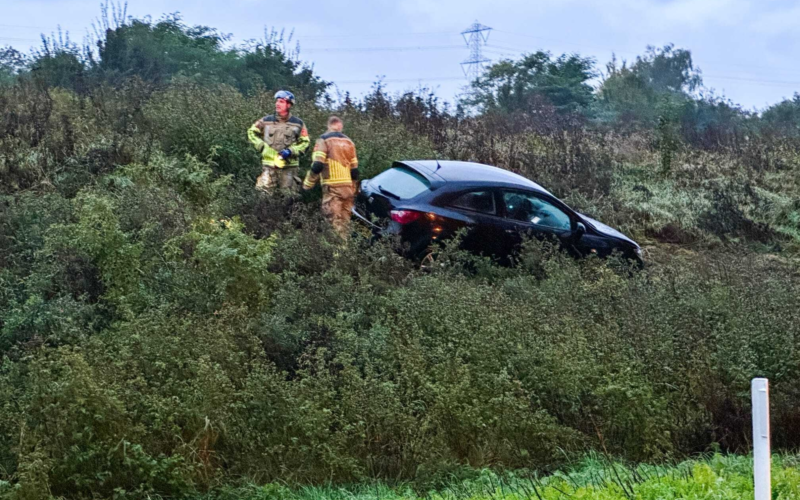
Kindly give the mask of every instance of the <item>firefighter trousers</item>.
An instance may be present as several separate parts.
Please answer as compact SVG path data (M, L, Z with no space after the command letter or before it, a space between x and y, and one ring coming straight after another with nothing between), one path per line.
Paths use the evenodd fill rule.
M277 187L278 188L292 192L297 192L299 184L298 167L289 167L281 168L264 165L262 173L256 180L256 188L263 191L268 192Z
M322 202L322 213L332 225L334 229L342 238L346 239L349 237L350 227L351 211L354 205L355 193L355 188L353 184L331 185L323 185L322 189L323 193Z

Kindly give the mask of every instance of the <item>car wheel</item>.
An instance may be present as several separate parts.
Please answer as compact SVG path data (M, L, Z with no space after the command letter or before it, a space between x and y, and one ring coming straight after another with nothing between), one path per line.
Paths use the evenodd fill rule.
M431 251L427 251L421 259L419 263L419 270L426 272L431 272L436 264L437 258L437 252Z

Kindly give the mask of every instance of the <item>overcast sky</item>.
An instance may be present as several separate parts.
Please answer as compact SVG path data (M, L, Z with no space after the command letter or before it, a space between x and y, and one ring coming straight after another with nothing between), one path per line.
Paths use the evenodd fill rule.
M302 59L313 64L319 76L358 96L366 92L380 75L392 92L427 86L449 101L466 85L460 63L470 56L460 32L476 21L492 28L483 55L494 60L543 49L556 54L576 52L596 59L601 70L615 53L618 59L632 60L649 45L661 46L669 42L691 50L696 65L702 69L705 86L749 109L762 109L792 95L800 86L800 2L785 0L408 0L304 1L236 0L130 0L127 14L139 17L149 15L156 19L166 13L179 12L186 23L211 26L232 35L235 42L262 38L266 26L294 31L294 40L300 42ZM11 45L26 52L38 43L39 34L54 32L59 25L79 42L100 12L99 0L0 0L0 45Z

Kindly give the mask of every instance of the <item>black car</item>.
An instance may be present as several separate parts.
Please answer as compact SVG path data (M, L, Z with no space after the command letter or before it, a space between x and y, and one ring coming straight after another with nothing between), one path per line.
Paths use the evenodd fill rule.
M362 221L370 225L377 234L399 235L409 256L418 258L424 256L434 242L453 236L459 229L466 228L462 247L473 252L506 260L519 246L525 234L542 238L550 236L556 238L564 249L577 256L593 254L604 257L616 252L641 264L641 249L637 243L610 227L575 211L536 183L509 171L486 165L468 162L426 160L394 162L391 168L371 179L363 180L353 213Z

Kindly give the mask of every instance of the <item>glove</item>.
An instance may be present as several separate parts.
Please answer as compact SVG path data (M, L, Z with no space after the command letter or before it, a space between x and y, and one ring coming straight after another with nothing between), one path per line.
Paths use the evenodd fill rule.
M287 160L292 154L292 153L289 149L285 149L281 151L280 150L279 155L282 159Z

